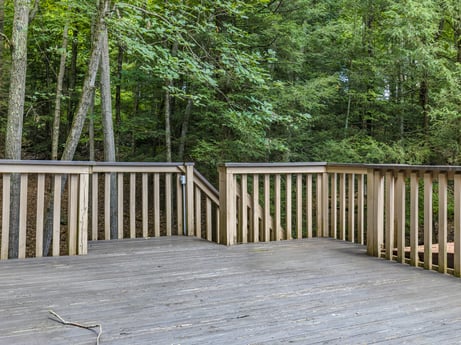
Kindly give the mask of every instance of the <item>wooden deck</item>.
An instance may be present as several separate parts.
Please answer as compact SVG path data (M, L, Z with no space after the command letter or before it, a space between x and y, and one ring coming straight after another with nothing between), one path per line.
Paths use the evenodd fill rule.
M59 324L51 319L48 310L52 309L67 320L82 323L101 323L103 327L101 344L121 345L224 344L453 344L461 342L461 279L366 256L364 247L330 239L315 239L254 244L226 247L193 238L172 237L147 240L131 240L90 243L89 256L15 260L0 262L0 344L60 344L95 344L95 332Z

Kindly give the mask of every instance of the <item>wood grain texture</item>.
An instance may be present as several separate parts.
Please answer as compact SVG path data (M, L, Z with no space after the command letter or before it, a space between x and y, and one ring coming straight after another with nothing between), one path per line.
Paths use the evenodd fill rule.
M265 344L451 344L461 336L460 319L461 305L452 302L461 299L458 278L366 256L364 246L328 239L310 239L252 244L227 247L192 238L180 237L91 242L88 256L0 261L0 344L86 345L94 343L95 334L87 330L62 325L49 318L48 310L52 309L67 320L79 323L101 323L103 328L101 344L121 345L220 344L224 345ZM444 291L431 294L427 291Z

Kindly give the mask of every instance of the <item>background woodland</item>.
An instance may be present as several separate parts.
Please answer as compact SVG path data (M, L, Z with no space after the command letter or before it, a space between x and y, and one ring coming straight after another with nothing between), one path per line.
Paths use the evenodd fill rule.
M216 176L216 164L228 161L311 161L434 164L461 164L461 3L457 0L189 0L129 0L125 1L93 0L0 0L0 143L0 157L12 159L43 159L129 161L193 161L208 177Z

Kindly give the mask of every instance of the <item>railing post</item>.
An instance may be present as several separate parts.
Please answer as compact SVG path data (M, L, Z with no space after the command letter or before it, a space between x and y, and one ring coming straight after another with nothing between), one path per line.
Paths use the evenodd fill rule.
M329 176L328 172L324 172L322 182L323 182L322 187L322 206L323 224L322 223L323 230L323 237L329 237Z
M375 211L374 196L375 192L374 183L374 169L368 169L367 176L367 224L366 233L367 251L368 255L373 256L375 255L373 246L375 230L375 224L374 219Z
M457 277L461 277L461 174L455 174L454 177L454 275Z
M220 197L219 195L220 207L220 237L218 243L226 245L232 245L235 243L236 229L236 213L235 206L236 208L234 184L234 177L225 166L219 166L219 189Z
M195 231L194 226L194 164L186 164L186 198L187 218L186 222L187 226L187 236L194 236Z
M375 171L374 176L375 180L374 185L375 190L374 195L375 196L374 211L375 214L374 219L375 224L374 229L375 232L373 236L373 252L375 256L380 257L382 246L383 248L384 232L384 177L379 169L378 171Z
M79 187L78 210L77 249L77 255L86 255L88 247L88 223L89 201L89 190L90 186L89 179L89 173L81 174L80 175Z

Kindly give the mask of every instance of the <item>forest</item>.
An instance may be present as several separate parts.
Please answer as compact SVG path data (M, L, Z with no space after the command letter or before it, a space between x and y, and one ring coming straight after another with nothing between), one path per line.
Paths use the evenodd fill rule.
M205 175L216 175L216 164L231 161L274 162L307 161L432 164L461 165L461 3L456 0L127 0L0 0L0 142L0 158L13 159L123 161L193 161Z

